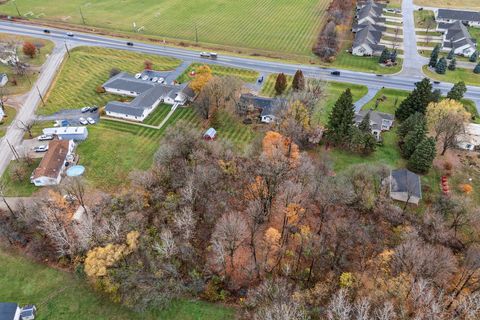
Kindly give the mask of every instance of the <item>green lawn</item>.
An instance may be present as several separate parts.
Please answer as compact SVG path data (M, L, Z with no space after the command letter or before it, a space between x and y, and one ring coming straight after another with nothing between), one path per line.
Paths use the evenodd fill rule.
M473 71L469 69L457 68L454 72L447 69L446 73L442 75L430 70L428 66L424 66L423 71L425 75L432 79L445 82L456 83L460 81L464 81L468 85L480 86L480 75L473 73Z
M213 75L218 76L235 76L241 79L246 82L254 82L259 78L259 73L255 71L246 69L242 69L230 67L220 66L218 65L208 64L211 70ZM189 75L190 73L200 66L205 65L200 63L192 63L177 79L178 82L182 83L190 80L191 78Z
M432 30L435 31L437 24L435 20L434 12L429 10L424 10L420 11L414 11L414 15L415 27L418 28L422 28L426 29L429 23L431 23L431 25L430 29L434 29Z
M35 191L40 190L30 182L30 176L33 171L37 168L41 160L42 159L34 159L27 169L26 178L22 181L16 181L11 177L10 171L11 167L15 164L15 161L10 162L10 163L3 175L0 177L0 181L6 185L5 195L11 197L27 197L32 195Z
M283 52L304 55L311 55L311 49L319 30L326 19L326 10L330 2L329 0L299 0L295 1L283 0L246 0L240 1L206 0L187 1L173 0L166 1L146 0L140 2L133 0L98 0L94 1L74 0L60 2L52 0L17 0L16 3L21 14L25 16L29 12L33 13L27 17L34 19L51 20L78 25L82 24L80 7L87 25L116 31L133 32L135 27L143 29L139 32L148 36L155 36L159 39L170 38L194 42L197 34L199 43L216 44L237 48L258 49L268 52ZM9 1L0 7L0 12L10 15L18 15L13 1Z
M407 91L393 89L389 89L385 88L386 89L381 89L371 101L362 107L363 110L374 109L377 99L384 97L383 101L379 101L377 111L391 114L395 113L396 109L400 104L410 93Z
M235 311L221 305L208 304L203 302L186 300L174 302L170 307L163 311L154 311L143 313L132 312L124 307L113 303L105 297L92 291L85 280L76 279L73 275L31 261L19 255L0 250L0 296L2 301L16 302L21 305L30 304L36 304L38 309L37 320L62 320L66 319L85 320L124 320L146 319L151 320L155 319L176 320L215 320L232 319Z
M476 27L469 27L468 30L470 34L473 38L477 40L477 44L480 40L480 28Z
M162 121L163 121L170 111L172 107L171 105L165 104L160 104L143 122L143 123L156 126L160 125Z
M480 10L480 3L476 0L414 0L414 4L421 6L425 6L445 8L464 8L470 10Z
M5 106L5 111L4 109L5 115L0 123L0 138L4 136L6 133L7 127L11 124L14 119L16 114L16 110L14 108L7 106Z
M219 139L224 139L232 141L236 146L241 147L246 147L255 137L259 133L254 131L250 125L245 125L238 119L234 116L226 112L219 112L218 119L214 125L217 131L217 135Z
M87 105L94 105L103 106L109 101L114 100L118 100L119 96L107 94L100 94L96 92L96 88L104 83L109 77L109 73L112 68L116 68L123 71L133 73L143 70L143 64L145 60L150 60L153 64L153 69L158 70L171 70L177 67L181 62L176 59L154 55L147 55L125 51L108 49L93 47L80 47L75 49L71 50L71 55L64 64L50 92L47 97L46 105L38 107L38 114L50 114L63 109L74 109L83 107Z
M462 102L466 110L471 114L472 118L472 122L475 123L480 124L480 117L478 111L478 110L474 101L466 99L463 99Z

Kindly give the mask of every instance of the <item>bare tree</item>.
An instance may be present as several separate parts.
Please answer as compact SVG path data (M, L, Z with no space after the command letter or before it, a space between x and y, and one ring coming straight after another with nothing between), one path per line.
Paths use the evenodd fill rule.
M29 121L25 122L21 120L17 120L17 127L22 130L26 133L28 133L30 139L34 138L33 137L33 135L32 130L36 123L36 121Z
M84 210L85 214L87 212L87 208L85 203L86 199L87 192L86 191L86 186L85 182L82 177L69 177L64 183L64 189L68 195L73 196L80 205Z

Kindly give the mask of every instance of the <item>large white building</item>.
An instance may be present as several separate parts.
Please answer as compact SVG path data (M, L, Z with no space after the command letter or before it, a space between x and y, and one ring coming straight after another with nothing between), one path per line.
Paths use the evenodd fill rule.
M442 45L442 50L449 53L452 49L456 55L470 57L477 49L477 42L469 33L467 26L480 27L480 12L448 9L439 9L435 11L437 24L437 30L443 34Z
M103 84L105 91L109 93L125 96L134 97L131 102L125 102L113 101L108 103L105 108L105 112L109 116L136 121L144 121L155 109L160 103L165 103L171 105L183 105L190 101L193 101L195 94L187 83L179 85L170 85L158 82L158 77L145 76L142 73L139 77L135 77L127 73L123 72L113 77Z
M476 27L480 27L480 12L476 11L457 10L451 9L439 9L436 12L436 21L439 23L450 23L454 22L459 21L466 25Z
M46 135L54 135L58 137L58 139L63 140L69 140L82 141L87 139L88 135L88 129L85 127L58 127L56 128L47 128L43 129L43 134Z

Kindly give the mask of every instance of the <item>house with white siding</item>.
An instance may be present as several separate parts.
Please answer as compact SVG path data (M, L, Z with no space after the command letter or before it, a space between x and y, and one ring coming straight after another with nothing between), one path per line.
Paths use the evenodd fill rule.
M382 17L383 11L386 6L385 4L378 3L372 0L369 0L364 2L360 2L357 6L357 12L355 17L355 21L352 27L352 31L355 35L351 51L352 54L358 56L376 56L381 54L385 47L384 45L380 44L381 39L383 34L386 30L385 23L386 19Z

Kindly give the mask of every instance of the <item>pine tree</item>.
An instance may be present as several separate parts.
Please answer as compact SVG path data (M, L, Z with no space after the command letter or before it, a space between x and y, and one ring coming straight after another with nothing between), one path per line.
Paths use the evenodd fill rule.
M379 63L383 63L382 64L386 63L389 58L390 60L390 55L391 55L389 50L387 49L389 48L384 48L384 49L381 54L379 59Z
M301 70L297 70L295 74L292 82L292 86L293 90L297 91L301 91L304 90L305 86L305 81L303 73Z
M469 61L472 62L477 62L478 58L478 51L476 51L470 56Z
M436 67L436 66L438 62L438 58L440 50L440 46L438 43L433 50L431 54L430 60L429 62L429 66L433 68Z
M375 137L372 133L368 132L369 133L363 133L362 138L362 144L360 152L364 155L368 155L372 153L376 150L377 143L377 139Z
M287 81L286 77L284 73L279 73L276 79L275 88L274 86L276 94L279 95L283 93L287 87Z
M476 74L480 74L480 63L478 63L474 69L473 72Z
M403 121L399 127L398 126L397 133L398 139L400 143L403 143L405 138L408 134L410 132L414 130L416 126L421 125L422 125L425 131L426 131L427 127L425 116L422 114L417 112L408 117L405 121Z
M459 81L461 82L456 83L448 93L447 96L447 98L459 101L462 99L467 90L465 83L463 81Z
M339 98L336 102L329 117L329 119L326 128L326 135L329 141L337 145L346 143L350 138L352 134L352 129L354 125L354 111L353 100L352 95L350 89L347 89Z
M415 150L420 142L424 140L426 135L426 131L423 125L422 124L418 124L414 129L414 130L408 133L404 140L404 144L401 147L402 156L407 159L409 159L415 151Z
M450 60L454 58L455 54L453 48L449 53L447 57L448 60Z
M432 166L434 160L436 155L436 146L434 138L430 137L424 139L417 147L415 151L410 158L407 165L408 169L414 172L418 173L423 174L427 173Z
M363 119L359 125L359 127L360 131L368 133L371 133L370 116L370 112L368 112Z
M438 62L435 68L435 71L439 74L445 74L447 69L447 60L443 56Z
M441 100L442 96L442 91L440 89L436 89L432 91L431 101L429 102L439 102Z
M397 120L403 121L416 112L424 114L429 103L432 102L433 97L432 92L432 84L428 78L424 78L422 81L415 83L416 87L408 97L402 101L400 105L397 109L395 113Z
M396 62L398 53L397 52L396 50L393 50L390 56L390 58L392 62Z
M448 66L448 69L452 71L456 70L456 59L454 56L453 58L450 62Z

